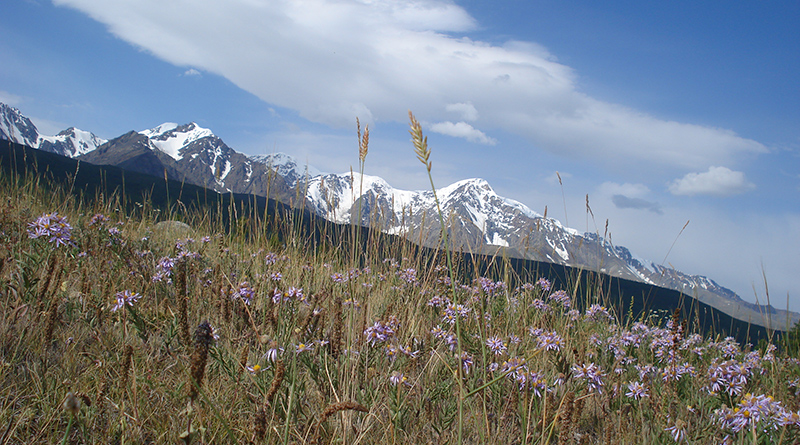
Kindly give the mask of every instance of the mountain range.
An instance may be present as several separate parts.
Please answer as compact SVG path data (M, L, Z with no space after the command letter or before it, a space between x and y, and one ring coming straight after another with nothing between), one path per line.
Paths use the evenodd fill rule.
M143 131L132 131L107 141L87 132L72 127L54 136L41 136L35 125L15 108L0 103L0 138L98 165L112 165L141 173L182 181L224 193L244 193L272 198L296 207L301 207L321 217L340 224L359 224L402 236L427 247L441 247L441 223L432 191L408 191L394 188L381 178L355 172L325 173L309 166L301 166L290 156L280 153L258 156L247 156L232 149L211 131L193 123L182 125L167 123ZM542 261L580 268L680 291L740 320L783 330L800 321L800 314L744 301L738 295L707 277L689 274L638 258L625 247L613 245L598 233L585 233L563 226L559 221L536 213L522 203L499 196L485 180L477 178L463 180L436 190L442 212L446 217L451 249Z

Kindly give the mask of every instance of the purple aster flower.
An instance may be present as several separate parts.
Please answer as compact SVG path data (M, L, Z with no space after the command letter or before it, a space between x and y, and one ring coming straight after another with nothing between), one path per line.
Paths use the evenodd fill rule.
M389 382L394 386L397 386L401 384L409 385L407 377L402 373L397 371L393 371L389 378Z
M93 216L88 224L91 227L97 225L103 225L104 223L109 221L109 220L105 215L98 213Z
M270 362L275 363L277 359L279 354L283 352L283 348L279 348L276 341L272 341L267 352L263 356L263 358Z
M252 300L255 296L255 292L250 286L249 282L245 281L241 282L231 296L232 300L241 299L246 305L250 305Z
M447 332L442 329L440 325L438 325L433 328L430 331L433 336L438 339L443 339L447 334Z
M545 292L549 291L551 288L551 282L548 280L544 278L540 278L535 284L538 286Z
M550 300L561 305L564 308L570 308L571 304L571 299L569 295L563 290L559 290L551 294L548 298Z
M400 279L411 285L415 285L417 282L417 271L412 268L408 268L397 272Z
M450 300L448 298L436 295L437 296L433 296L427 303L427 306L432 307L439 307L450 304Z
M461 360L464 371L468 375L471 369L474 364L474 361L472 356L466 352L462 352Z
M606 308L597 304L592 304L586 311L586 318L596 322L605 321L613 321L613 319Z
M564 345L564 341L562 337L558 335L555 331L550 331L552 332L543 333L538 336L538 346L548 351L554 350L555 351L560 351L561 347Z
M542 299L538 298L536 300L535 298L531 304L531 307L544 312L548 312L551 310L550 306L545 303Z
M572 309L567 312L566 315L572 321L578 321L580 318L580 313L577 309Z
M602 380L604 375L599 367L593 363L588 363L590 364L573 365L571 369L575 378L585 380L588 388L590 392L595 392L602 393L602 388L604 384Z
M528 371L527 365L525 359L521 357L513 357L505 361L499 371L508 375L506 376L519 382L526 380L526 375Z
M665 428L665 431L669 432L675 442L677 443L686 441L686 435L687 435L684 421L678 420L675 424L669 427Z
M385 347L385 353L390 362L394 362L397 357L399 351L398 350L396 346L392 344L386 344Z
M546 383L541 373L530 371L526 377L528 387L537 397L541 397L546 389Z
M486 339L486 344L494 355L501 355L507 351L507 347L505 343L497 336L493 336Z
M447 335L446 335L444 339L446 344L447 344L450 351L454 351L456 348L458 344L458 340L455 335L449 334Z
M394 316L390 316L388 322L377 321L371 326L365 329L364 334L368 343L373 346L376 346L376 344L385 342L394 336L397 328L399 327L399 323Z
M131 292L130 290L125 290L116 294L116 304L111 308L112 312L115 312L121 308L126 305L131 306L141 298L141 294Z
M309 344L301 343L296 346L295 352L298 354L308 351L311 351L313 348L313 344Z
M303 292L302 288L291 287L286 291L286 295L291 299L295 299L306 304L308 304L307 300Z
M639 381L635 381L628 384L628 392L626 392L626 396L635 400L640 400L640 399L649 397L648 391Z

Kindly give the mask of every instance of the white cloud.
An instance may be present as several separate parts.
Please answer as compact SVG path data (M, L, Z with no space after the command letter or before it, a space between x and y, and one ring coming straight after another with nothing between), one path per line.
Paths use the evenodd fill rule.
M579 91L573 69L560 63L539 44L511 41L499 45L456 36L477 28L477 22L460 6L446 0L338 0L272 1L150 0L54 0L54 4L72 7L107 25L111 33L177 66L189 66L220 75L271 104L297 111L302 118L334 126L351 127L355 118L404 122L410 108L420 120L443 123L447 131L468 134L469 128L460 124L444 124L458 111L463 122L471 122L480 110L481 125L521 135L538 147L566 157L591 158L615 165L658 168L670 167L686 169L699 164L732 163L742 154L766 152L764 145L737 135L732 131L660 119L623 106L594 99Z
M675 195L703 195L728 196L742 193L754 189L755 185L747 181L743 172L733 171L725 167L719 167L711 166L707 172L699 173L689 173L683 177L672 182L669 187L669 191Z
M201 72L193 68L190 68L183 73L183 76L193 77L194 76L201 76Z
M448 121L446 121L430 125L430 130L437 133L449 136L463 138L471 142L473 142L488 145L495 145L497 141L494 139L487 136L486 134L463 121L455 123Z
M476 121L478 118L478 112L472 103L466 102L468 103L461 103L449 104L445 106L446 111L458 113L460 114L462 120L467 121Z

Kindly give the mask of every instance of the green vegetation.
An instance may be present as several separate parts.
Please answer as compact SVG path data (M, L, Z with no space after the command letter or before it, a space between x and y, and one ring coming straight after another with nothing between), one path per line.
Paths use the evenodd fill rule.
M496 267L486 268L415 248L410 243L388 242L373 232L311 224L284 207L237 213L234 200L189 209L176 196L160 211L151 201L129 202L124 192L83 196L34 174L18 175L12 170L0 179L0 443L517 443L796 443L800 438L800 362L764 340L757 349L720 336L705 338L685 312L662 313L605 303L605 289L583 286L581 277L562 283L517 273L510 260L495 258ZM430 172L430 152L419 128L411 126L417 154ZM364 170L366 132L359 140L359 170ZM796 352L796 334L788 349ZM191 227L176 227L175 219Z

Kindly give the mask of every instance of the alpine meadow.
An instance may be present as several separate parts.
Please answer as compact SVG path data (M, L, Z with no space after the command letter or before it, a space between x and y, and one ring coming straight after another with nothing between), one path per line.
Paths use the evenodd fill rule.
M405 239L358 226L336 225L295 208L251 195L221 195L193 186L107 167L93 186L78 179L82 169L98 167L71 161L75 171L62 173L54 155L8 143L3 155L0 213L3 261L0 271L2 379L1 443L501 443L532 444L631 443L794 443L800 439L800 338L795 330L786 334L752 328L758 344L738 342L724 326L703 326L688 297L671 311L633 304L636 295L613 294L601 275L575 270L559 278L514 267L509 257L468 255L448 248L448 218L440 212L440 249L423 248ZM409 112L412 149L428 175L435 155L418 121ZM369 147L369 129L359 127L357 156L362 174Z

